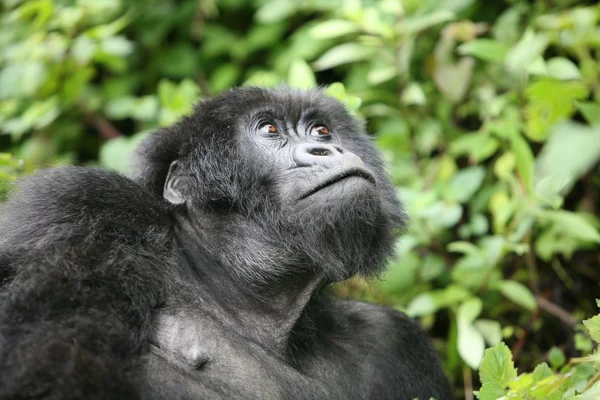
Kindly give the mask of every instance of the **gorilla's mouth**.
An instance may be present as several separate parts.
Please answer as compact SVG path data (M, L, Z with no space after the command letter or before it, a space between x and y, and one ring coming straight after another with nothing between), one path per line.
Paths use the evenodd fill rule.
M362 178L374 185L377 183L373 175L369 172L363 169L353 168L332 176L325 180L303 195L298 200L303 200L321 190L334 184L351 177L357 177Z

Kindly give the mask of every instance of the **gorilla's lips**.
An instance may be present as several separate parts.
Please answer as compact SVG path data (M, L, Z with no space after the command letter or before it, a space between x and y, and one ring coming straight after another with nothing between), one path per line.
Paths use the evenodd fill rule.
M317 192L323 189L341 181L351 177L358 177L366 180L375 186L376 182L375 177L368 171L364 169L356 168L345 170L340 173L331 176L313 188L305 194L301 196L299 200L303 200Z

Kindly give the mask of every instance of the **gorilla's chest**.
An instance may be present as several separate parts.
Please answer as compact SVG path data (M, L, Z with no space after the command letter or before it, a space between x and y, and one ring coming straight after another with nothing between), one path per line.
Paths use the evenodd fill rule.
M155 327L152 339L152 348L147 373L151 375L150 381L155 398L165 398L160 395L156 396L156 387L160 385L160 391L164 391L168 386L172 386L175 393L189 393L189 398L205 398L284 399L298 399L331 398L319 382L303 374L277 355L246 339L226 330L218 323L208 317L175 315L159 315L155 320Z

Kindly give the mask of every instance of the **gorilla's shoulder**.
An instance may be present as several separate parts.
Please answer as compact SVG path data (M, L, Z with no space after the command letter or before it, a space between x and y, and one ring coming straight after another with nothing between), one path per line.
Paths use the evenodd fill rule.
M424 398L448 399L452 397L445 375L441 368L437 353L431 344L428 334L419 323L402 312L379 305L357 301L336 299L331 304L328 314L335 320L330 326L341 327L339 332L332 330L334 340L352 350L349 358L357 357L368 370L380 379L382 385L386 385L392 393L403 393L409 398L415 398L424 393L429 394ZM398 375L404 378L398 381Z
M160 199L133 181L117 173L97 168L79 167L65 167L43 170L20 180L9 199L0 210L0 254L16 250L43 250L50 251L58 246L63 253L66 246L76 249L77 246L92 247L103 247L117 243L124 245L166 239L169 224L168 213Z
M333 298L331 309L333 314L357 324L364 323L365 326L376 326L380 329L390 328L395 329L400 324L405 330L422 332L423 329L418 322L409 317L404 313L388 307L372 303L348 299Z
M329 311L329 315L336 319L339 325L350 327L356 333L355 337L368 342L372 340L377 341L384 348L394 351L403 352L412 349L428 349L429 337L425 330L417 321L400 311L380 305L348 299L334 299L331 304ZM436 355L432 352L428 356L434 359ZM388 341L381 341L381 337L387 337Z

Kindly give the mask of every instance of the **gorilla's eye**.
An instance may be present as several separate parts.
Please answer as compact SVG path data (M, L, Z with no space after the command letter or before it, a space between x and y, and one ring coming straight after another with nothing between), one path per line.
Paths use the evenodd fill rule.
M329 135L330 131L329 130L326 126L322 125L317 125L311 128L311 135L314 136L324 136Z
M264 123L266 124L262 124L259 129L261 133L266 134L274 134L278 132L278 129L276 125L268 123Z

